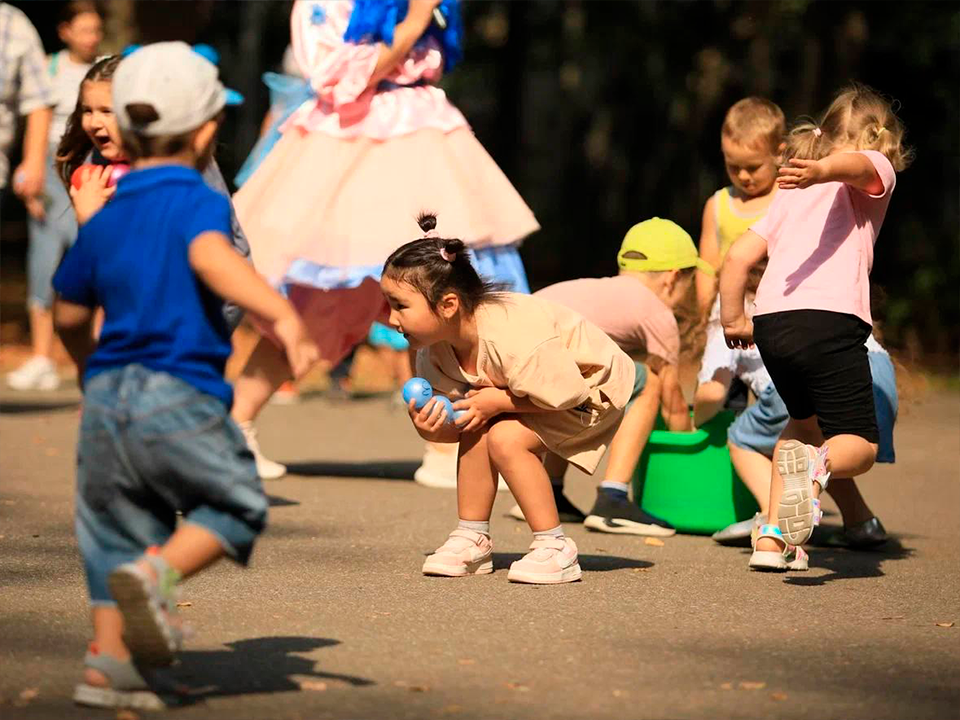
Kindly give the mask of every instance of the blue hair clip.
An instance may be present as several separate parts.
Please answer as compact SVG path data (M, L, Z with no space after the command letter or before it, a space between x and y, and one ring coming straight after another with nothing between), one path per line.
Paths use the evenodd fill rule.
M217 50L208 44L202 43L191 46L193 51L210 62L215 65L219 65L220 56ZM140 44L130 44L121 51L120 55L125 58L143 46Z

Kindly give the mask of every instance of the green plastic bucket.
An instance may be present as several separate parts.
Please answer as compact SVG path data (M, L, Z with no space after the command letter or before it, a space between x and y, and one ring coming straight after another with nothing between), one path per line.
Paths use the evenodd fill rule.
M633 479L634 495L644 510L673 524L680 532L692 534L711 534L735 522L750 518L759 509L756 502L733 469L727 445L727 429L736 417L732 411L723 411L695 432L685 433L656 429L652 432ZM658 419L657 428L663 428L662 420Z

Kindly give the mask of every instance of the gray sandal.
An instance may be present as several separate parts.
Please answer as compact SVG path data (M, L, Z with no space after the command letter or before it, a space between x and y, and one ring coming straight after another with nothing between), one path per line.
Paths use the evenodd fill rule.
M100 687L82 683L76 686L73 697L75 703L86 706L108 708L128 708L142 710L163 710L167 705L149 687L146 681L131 661L122 661L112 656L99 653L92 649L85 655L84 666L101 672L109 681L109 687Z
M159 555L148 553L142 557L154 568L155 576L139 567L136 562L119 566L110 575L108 581L110 592L124 618L124 639L136 661L149 666L161 666L171 664L183 641L183 634L177 619L175 586L180 577L179 573L168 565Z

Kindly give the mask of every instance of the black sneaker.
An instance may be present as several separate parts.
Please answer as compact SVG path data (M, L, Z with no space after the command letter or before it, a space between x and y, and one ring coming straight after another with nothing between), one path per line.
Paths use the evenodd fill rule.
M667 522L647 513L628 499L613 499L602 489L598 488L597 498L593 507L583 523L586 528L600 532L662 537L668 537L676 534L676 529Z
M554 496L557 507L559 519L562 524L579 524L584 522L586 516L564 495L560 489L554 489ZM521 521L526 521L520 506L515 504L508 513L508 516Z
M559 519L561 523L573 523L578 524L583 523L586 517L584 513L577 508L560 490L555 489L554 494L555 500L557 507Z

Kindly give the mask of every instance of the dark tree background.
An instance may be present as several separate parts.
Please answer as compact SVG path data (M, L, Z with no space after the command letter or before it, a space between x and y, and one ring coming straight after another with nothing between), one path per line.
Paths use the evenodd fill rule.
M719 149L719 129L726 107L745 95L765 95L780 104L789 119L823 110L838 87L850 80L865 82L896 100L918 159L900 178L876 250L873 280L887 295L884 328L885 341L919 359L955 368L960 335L960 185L958 181L960 46L960 5L953 2L893 2L696 0L692 1L513 0L465 2L466 59L443 85L535 212L544 229L524 244L523 255L534 287L577 276L613 274L618 245L629 225L653 215L674 219L698 239L703 202L726 181ZM218 157L228 175L237 168L254 142L268 99L258 75L278 65L288 38L289 2L170 2L108 2L112 43L174 39L211 43L220 50L224 80L248 96L246 105L229 116ZM55 2L15 2L33 18L49 50L56 49Z

